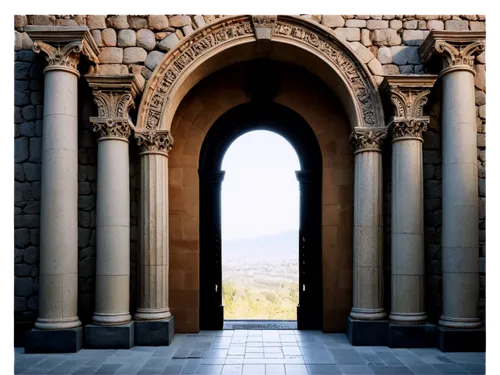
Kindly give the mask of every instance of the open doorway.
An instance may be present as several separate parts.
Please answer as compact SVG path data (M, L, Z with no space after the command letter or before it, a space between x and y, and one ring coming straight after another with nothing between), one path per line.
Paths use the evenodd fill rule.
M204 139L199 159L200 207L199 235L200 245L200 329L223 329L226 315L223 301L222 274L223 243L222 220L222 188L226 173L222 167L224 157L232 144L241 136L257 131L267 131L284 138L295 152L300 162L300 168L291 168L295 173L290 176L299 187L299 227L295 238L296 248L298 252L298 303L296 307L296 320L298 329L322 329L323 319L322 258L321 240L322 170L322 158L317 139L306 121L295 112L286 107L276 103L250 102L233 108L221 116L210 129ZM255 147L250 157L255 159L255 153L262 152L262 147Z
M222 279L222 300L224 308L224 329L252 328L297 329L297 308L299 301L299 255L298 248L300 195L296 171L300 170L300 163L297 153L286 139L272 131L256 130L242 135L233 142L225 153L222 164L224 175L221 189Z

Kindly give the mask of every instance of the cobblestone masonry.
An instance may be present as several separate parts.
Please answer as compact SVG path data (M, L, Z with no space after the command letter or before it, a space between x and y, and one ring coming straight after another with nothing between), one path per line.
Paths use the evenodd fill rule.
M145 15L141 16L111 15L15 15L15 105L14 109L15 139L15 323L25 322L29 325L36 319L38 307L39 219L41 143L43 108L43 59L31 51L32 42L23 29L25 25L87 25L100 49L100 74L116 74L129 73L140 74L147 80L164 55L185 37L204 24L222 16L210 15ZM375 58L368 64L373 73L392 74L428 73L420 60L418 48L430 30L485 30L485 16L479 15L301 15L330 29L340 38L344 38L356 49L361 45L367 48ZM79 218L79 317L84 324L90 320L94 307L95 269L95 219L97 151L96 138L87 119L96 110L85 82L82 78L79 84L81 101L79 128ZM436 322L441 313L441 231L440 86L439 81L434 88L426 108L431 117L429 129L424 135L424 178L426 266L427 279L426 290L427 295L426 308L431 321ZM479 223L481 296L480 305L480 317L485 320L485 267L486 245L485 240L486 116L485 53L476 58L476 89L479 193L480 199ZM132 141L130 149L131 227L131 313L135 310L137 274L139 172L138 153ZM390 310L390 164L391 162L389 141L384 150L384 197L386 288L386 308Z

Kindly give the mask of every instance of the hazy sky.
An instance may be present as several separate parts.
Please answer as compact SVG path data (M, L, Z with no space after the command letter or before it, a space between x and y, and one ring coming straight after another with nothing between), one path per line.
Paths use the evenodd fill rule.
M224 180L222 184L222 238L224 242L244 238L249 238L278 233L290 230L297 230L299 221L299 185L294 172L300 169L299 159L294 149L287 140L275 133L268 131L252 131L241 136L234 141L225 154L222 165L222 170L226 171Z

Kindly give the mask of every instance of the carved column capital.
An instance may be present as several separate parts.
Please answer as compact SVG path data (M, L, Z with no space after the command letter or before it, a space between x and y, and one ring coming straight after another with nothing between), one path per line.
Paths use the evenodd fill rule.
M388 126L392 129L392 137L393 141L411 138L416 138L422 141L422 133L427 130L427 126L430 120L428 116L423 116L423 109L428 100L428 96L437 78L436 75L399 75L395 76L386 76L380 87L381 92L385 94L386 111L390 117L390 122Z
M129 116L129 112L130 108L135 108L135 104L134 100L137 94L142 91L143 84L132 74L126 74L126 75L102 76L87 75L86 78L93 91L94 100L98 109L98 116L89 119L93 126L93 130L100 133L100 140L111 138L117 138L127 140L130 135L133 126Z
M442 58L443 62L443 69L440 74L441 75L448 73L455 70L467 70L474 74L474 63L475 55L479 54L485 50L485 31L432 31L424 41L420 47L420 51L423 61L429 61L432 57L436 55Z
M97 45L89 31L87 26L26 26L25 30L33 41L33 51L36 53L44 53L48 64L43 71L58 70L67 71L80 77L77 67L82 54L86 55L88 59L94 63L99 63L98 57L99 49Z
M136 130L135 135L137 142L141 149L141 154L153 153L157 153L162 154L168 156L169 152L173 146L174 141L170 131L166 130L146 131L140 131Z
M370 128L369 130L364 128L355 128L352 132L350 136L350 142L355 151L354 154L361 152L370 151L374 151L381 152L382 144L387 135L387 127L381 128Z

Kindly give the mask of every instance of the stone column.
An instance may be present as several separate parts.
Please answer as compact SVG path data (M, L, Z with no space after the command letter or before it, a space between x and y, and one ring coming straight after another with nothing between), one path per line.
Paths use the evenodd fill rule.
M477 140L477 128L475 119L474 64L475 54L485 50L485 32L438 32L432 31L420 48L424 61L429 60L434 54L442 57L444 67L440 73L443 94L441 111L442 145L442 254L443 288L443 312L439 324L445 327L456 328L476 328L482 326L478 316L479 294L478 209Z
M98 116L89 118L95 131L99 132L98 147L97 209L96 226L97 232L95 313L92 320L95 325L88 325L85 330L85 346L89 348L128 348L133 346L133 331L129 310L130 288L130 220L129 153L128 141L131 131L131 124L128 113L130 107L134 108L134 98L142 88L134 74L109 76L86 76L88 83L93 90L94 100L98 108ZM114 326L105 328L100 326Z
M48 64L44 70L45 78L42 159L40 237L39 315L34 328L41 330L66 330L66 332L47 333L31 332L26 341L26 351L55 351L66 352L79 350L81 346L81 324L77 315L78 275L78 140L78 86L79 72L77 68L82 53L87 54L92 61L97 62L98 47L86 27L27 26L25 30L34 42L33 49L36 53L44 52Z
M427 101L427 97L437 77L430 75L413 75L409 76L387 76L381 86L381 91L386 91L393 107L389 126L392 131L392 192L391 215L391 253L392 257L391 268L392 277L391 298L391 311L389 318L393 323L408 324L417 324L424 323L427 319L424 294L425 288L425 273L423 191L423 177L422 134L427 128L429 117L423 115L423 108Z
M169 256L168 247L169 243L168 228L168 154L173 145L173 138L168 130L146 131L136 130L135 136L141 149L141 241L139 260L139 301L135 316L136 324L136 345L168 345L173 337L173 318L170 312L168 301L168 272Z
M381 147L382 141L386 136L387 128L370 129L356 128L351 135L351 141L355 148L354 213L353 266L354 279L353 290L353 307L349 317L358 320L379 320L386 317L383 300L383 244L382 199L382 162Z

